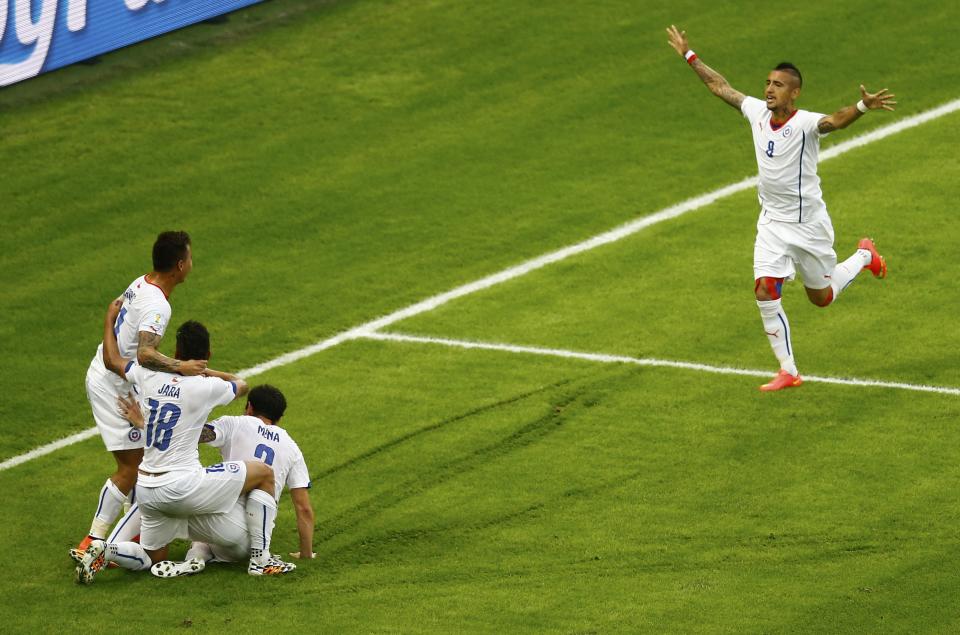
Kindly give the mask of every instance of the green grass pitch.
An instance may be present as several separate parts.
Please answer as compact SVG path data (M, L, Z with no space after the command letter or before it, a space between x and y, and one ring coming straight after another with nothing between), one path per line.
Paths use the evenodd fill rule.
M82 382L108 301L149 266L148 249L158 230L184 227L194 237L195 271L173 296L174 323L199 318L213 333L213 366L236 371L275 358L430 297L756 173L745 121L707 91L666 42L665 26L684 27L700 57L747 94L759 95L769 67L789 59L805 72L800 107L827 113L857 100L859 83L897 93L897 113L874 113L823 141L826 147L960 97L955 30L960 11L949 2L808 2L785 8L758 2L458 2L278 0L234 14L225 26L200 25L106 56L100 65L65 69L0 91L1 352L0 461L92 426ZM67 552L87 530L97 491L114 464L97 437L1 472L0 590L8 606L3 632L467 632L940 633L960 630L955 604L960 587L958 396L810 383L785 394L760 395L757 378L358 338L252 379L281 386L291 403L284 423L303 448L313 479L318 558L284 579L252 579L238 566L212 566L201 575L172 581L110 569L87 588L74 584ZM755 193L743 192L621 240L391 325L386 332L776 370L751 294ZM823 162L820 172L841 258L871 234L891 263L887 281L862 276L827 310L811 306L796 282L783 293L802 373L959 388L955 214L960 188L956 113ZM284 498L273 543L279 553L297 549L293 512Z

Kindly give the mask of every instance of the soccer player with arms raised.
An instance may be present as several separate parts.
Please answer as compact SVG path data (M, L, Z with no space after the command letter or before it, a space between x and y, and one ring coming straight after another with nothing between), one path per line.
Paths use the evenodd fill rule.
M761 208L754 251L755 294L766 334L782 369L769 383L760 386L762 391L774 391L801 385L802 381L795 362L789 324L781 303L781 285L800 272L810 301L821 308L830 305L864 268L878 278L886 277L887 265L870 238L862 238L854 254L839 264L833 247L834 231L821 191L817 168L820 136L845 128L870 110L893 110L896 103L886 89L870 95L861 84L861 101L829 115L799 110L794 106L802 88L802 75L794 65L784 61L768 74L764 101L747 96L731 87L725 78L708 66L691 50L685 33L672 25L667 30L671 47L684 58L712 93L742 113L751 126L759 173L758 194Z
M169 358L157 350L171 316L169 298L175 288L186 280L193 268L191 240L185 231L167 231L158 235L152 249L153 271L135 279L118 299L122 303L113 328L121 356L127 359L136 359L142 367L157 371L176 372L186 376L197 375L206 369L206 360L185 361ZM129 383L107 369L103 360L103 346L102 342L89 366L86 377L86 390L95 421L107 450L113 454L117 467L102 487L89 533L70 554L78 560L92 540L105 538L132 492L137 480L137 468L143 457L143 435L118 413L117 398L130 392Z

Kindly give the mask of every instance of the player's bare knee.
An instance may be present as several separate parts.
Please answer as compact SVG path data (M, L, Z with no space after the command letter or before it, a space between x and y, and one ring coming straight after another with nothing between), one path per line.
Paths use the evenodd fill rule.
M780 299L783 281L783 278L760 277L755 280L755 296L758 301L770 301Z

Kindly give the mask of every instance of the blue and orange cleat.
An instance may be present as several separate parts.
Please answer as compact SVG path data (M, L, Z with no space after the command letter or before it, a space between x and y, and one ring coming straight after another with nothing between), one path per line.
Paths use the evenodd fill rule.
M788 388L801 386L803 382L799 374L795 376L786 371L781 369L777 375L769 382L759 387L759 390L766 392L771 391L776 391Z
M871 255L871 262L866 266L862 268L871 272L875 278L885 278L887 273L887 266L884 257L878 253L872 239L864 237L858 242L858 248L869 251Z

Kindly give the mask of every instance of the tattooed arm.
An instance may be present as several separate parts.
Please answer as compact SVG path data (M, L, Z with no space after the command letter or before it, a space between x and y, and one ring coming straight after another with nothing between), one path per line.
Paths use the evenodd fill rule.
M690 65L711 92L739 111L745 98L744 94L730 86L727 80L719 73L705 64L695 55ZM667 30L671 47L682 57L686 57L687 52L692 52L689 46L685 32L672 25Z
M185 361L169 358L156 350L162 336L146 331L139 331L138 336L137 360L140 365L150 370L173 373L179 373L186 376L201 374L206 368L207 360L191 360Z
M210 443L216 439L216 434L214 431L213 427L208 424L205 424L201 432L199 439L199 443Z

